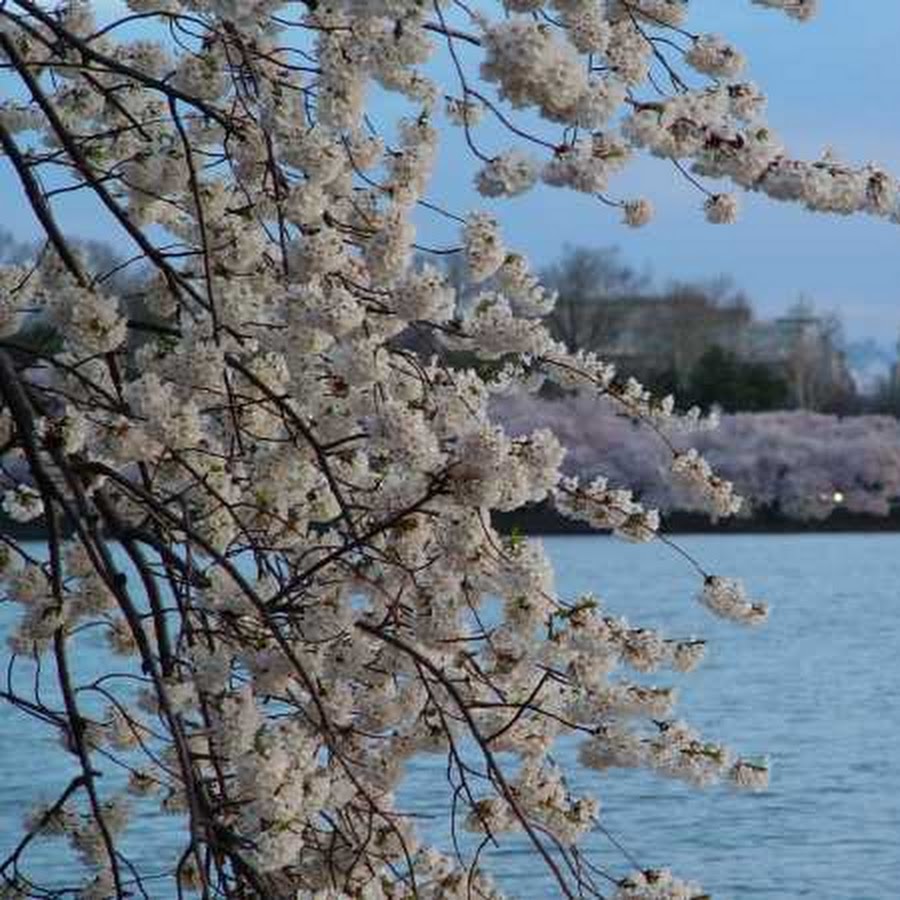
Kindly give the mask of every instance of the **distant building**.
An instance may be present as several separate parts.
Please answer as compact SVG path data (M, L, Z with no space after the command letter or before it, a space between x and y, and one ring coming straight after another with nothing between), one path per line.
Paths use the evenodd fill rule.
M620 370L646 380L661 372L670 372L676 383L684 383L700 357L711 346L730 346L734 334L746 328L753 318L749 306L739 303L719 305L700 292L684 291L661 297L639 297L619 298L602 301L604 325L590 347L603 357L615 363Z
M853 395L855 384L840 345L834 320L816 315L810 306L800 302L787 315L768 322L752 322L735 334L730 348L743 359L764 364L776 370L785 380L788 386L792 405L801 408L815 409L831 403L836 397Z
M685 287L663 296L633 296L577 301L569 305L561 298L555 331L571 348L592 349L623 372L650 382L665 374L674 386L685 386L697 362L710 347L719 346L744 361L765 365L787 383L790 406L812 409L840 407L841 399L854 395L855 385L840 345L839 325L831 318L817 315L811 306L801 300L784 316L771 321L754 321L750 306L740 298L719 302L700 289Z

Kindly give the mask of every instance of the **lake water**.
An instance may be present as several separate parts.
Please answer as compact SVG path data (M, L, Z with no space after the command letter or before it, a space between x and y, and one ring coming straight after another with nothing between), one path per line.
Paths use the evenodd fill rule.
M769 625L750 631L714 620L693 601L698 581L684 561L663 545L633 546L596 536L549 538L544 541L558 565L558 587L566 596L592 590L615 612L678 637L701 636L709 639L707 658L695 673L670 677L681 688L680 714L705 733L749 755L768 754L772 765L771 789L756 796L717 788L698 791L640 772L601 773L571 769L574 790L590 789L601 799L603 826L645 867L669 865L681 876L696 878L715 898L816 898L820 900L897 900L900 891L900 535L685 536L677 541L714 573L743 576L754 595L773 604ZM64 759L48 764L51 741L27 720L0 703L0 859L13 843L25 802L39 790L49 799L71 772ZM551 898L559 894L526 844L515 839L486 857L486 865L511 897ZM413 763L401 793L402 806L435 820L423 822L424 835L447 845L442 819L445 760L432 756ZM150 813L132 830L127 849L136 856L159 857L172 843L173 819ZM622 874L629 864L605 835L598 832L587 842L593 862ZM66 865L47 842L33 860L42 877L65 883ZM0 606L0 633L10 618L10 609ZM556 756L565 765L571 745Z

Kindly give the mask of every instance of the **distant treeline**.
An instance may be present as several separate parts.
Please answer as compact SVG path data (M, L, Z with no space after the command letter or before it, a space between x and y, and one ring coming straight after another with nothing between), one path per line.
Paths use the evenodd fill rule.
M718 428L687 434L672 433L668 438L676 445L696 447L719 474L731 480L747 500L744 516L822 522L837 512L861 516L885 517L894 515L900 492L900 421L890 416L842 417L800 410L724 415ZM595 398L572 396L554 400L514 395L495 402L494 415L513 434L525 434L539 428L552 429L568 451L563 468L583 478L605 476L613 486L630 486L646 504L668 511L693 512L698 508L694 497L673 485L668 473L673 453L654 431L623 416L611 406L598 412Z
M568 248L556 263L541 272L541 282L558 293L557 304L547 321L551 334L571 350L588 349L616 365L623 377L635 376L657 394L674 394L680 407L717 407L727 412L803 409L846 415L882 413L900 416L900 385L896 372L888 374L869 393L860 393L846 362L842 323L836 315L818 312L809 300L799 299L774 320L757 320L749 297L724 277L699 282L672 282L660 287L647 272L639 272L623 261L615 248ZM449 256L445 267L465 305L467 297L485 287L468 285L463 265ZM452 354L452 362L461 366L475 364L466 354ZM434 352L430 344L423 352Z

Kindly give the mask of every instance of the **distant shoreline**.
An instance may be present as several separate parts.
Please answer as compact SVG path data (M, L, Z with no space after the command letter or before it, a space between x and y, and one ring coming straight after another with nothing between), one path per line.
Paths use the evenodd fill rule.
M866 533L900 532L900 509L895 509L889 516L876 516L835 509L828 518L820 520L800 520L786 517L775 511L767 509L748 517L739 517L713 522L709 517L699 513L675 512L662 516L661 532L668 534L746 534L835 533L839 532ZM582 522L567 519L545 503L525 507L512 512L493 513L492 521L497 530L504 534L516 532L528 535L604 534L608 531L594 529ZM15 540L45 541L48 533L42 522L18 523L0 513L0 535ZM72 536L69 528L64 536Z
M854 513L840 508L833 511L829 517L819 520L801 520L787 517L775 511L765 509L746 517L736 517L713 522L710 517L700 513L678 511L662 515L661 532L668 534L763 534L856 532L861 533L900 532L900 509L895 509L888 517ZM566 519L545 502L511 512L495 513L492 518L494 526L502 533L509 533L515 530L524 534L545 535L586 534L605 533L582 522Z

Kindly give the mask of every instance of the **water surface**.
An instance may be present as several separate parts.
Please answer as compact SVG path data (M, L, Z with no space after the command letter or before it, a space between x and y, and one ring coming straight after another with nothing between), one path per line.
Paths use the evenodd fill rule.
M681 687L681 714L705 733L749 755L768 753L772 764L771 789L755 796L719 788L699 791L640 772L601 773L571 769L573 789L594 791L602 802L602 823L643 866L667 866L696 879L716 898L816 898L820 900L896 900L900 892L900 535L815 535L684 536L677 542L716 574L743 576L754 595L773 604L772 621L764 628L751 631L714 620L693 601L699 580L685 561L662 545L634 546L599 537L555 537L544 540L558 567L558 589L569 597L588 590L600 596L610 610L678 637L701 636L709 639L707 658L694 674L656 677ZM46 732L0 703L0 858L14 843L22 809L36 791L51 800L74 770ZM444 820L446 760L428 756L413 763L400 795L405 807L423 815L424 835L450 848ZM532 851L519 839L486 856L486 864L510 896L537 899L559 894ZM172 849L175 820L148 809L130 833L126 849L136 857L161 859ZM42 876L62 886L72 878L63 845L46 843L31 858ZM594 862L620 874L629 868L625 857L599 832L588 841ZM556 757L565 766L572 763L574 744L567 744ZM0 605L0 633L15 611ZM81 666L100 669L101 659L81 659Z

